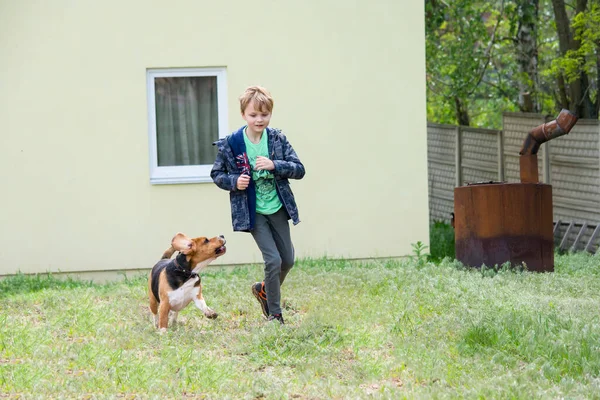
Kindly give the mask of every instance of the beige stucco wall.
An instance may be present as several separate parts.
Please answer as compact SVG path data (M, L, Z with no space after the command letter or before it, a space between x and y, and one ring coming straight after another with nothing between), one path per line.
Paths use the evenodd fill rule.
M329 1L188 1L166 2L134 0L128 1L0 0L0 243L0 275L21 272L113 270L150 268L178 230L193 236L226 234L229 251L218 263L231 264L261 261L250 234L232 232L227 194L213 184L149 185L146 68L227 66L229 131L243 124L238 112L237 96L250 83L268 86L276 100L271 126L283 128L307 168L306 179L292 183L303 221L291 230L299 257L389 257L410 254L413 241L428 242L424 27L422 3L391 0L367 2Z

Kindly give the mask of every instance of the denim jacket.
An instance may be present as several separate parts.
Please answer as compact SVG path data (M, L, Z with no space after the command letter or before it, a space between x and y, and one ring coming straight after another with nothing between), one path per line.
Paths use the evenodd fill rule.
M237 131L213 143L219 149L210 176L218 187L230 192L230 198L232 221L234 231L251 231L254 227L256 211L256 194L254 182L251 178L250 184L246 190L238 190L236 186L239 177L243 172L251 176L247 160L246 149L243 137L244 126ZM305 169L291 145L281 130L267 127L267 138L269 157L274 163L275 168L272 172L275 178L276 188L280 201L295 225L300 222L298 211L292 190L288 179L302 179L305 174Z

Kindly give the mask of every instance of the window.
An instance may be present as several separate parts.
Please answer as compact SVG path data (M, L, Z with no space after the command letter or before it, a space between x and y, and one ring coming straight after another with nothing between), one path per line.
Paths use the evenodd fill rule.
M150 184L162 184L211 182L210 173L217 149L211 143L227 135L227 108L225 68L195 68L193 69L148 69L147 77L150 171Z

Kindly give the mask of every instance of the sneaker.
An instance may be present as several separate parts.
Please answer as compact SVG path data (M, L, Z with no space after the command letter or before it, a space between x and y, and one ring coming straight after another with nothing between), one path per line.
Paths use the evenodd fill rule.
M268 321L273 321L277 320L282 326L284 324L284 320L282 316L282 314L276 314L268 317Z
M256 298L260 304L264 315L267 319L269 316L269 312L266 293L264 287L264 282L258 282L252 285L252 293Z

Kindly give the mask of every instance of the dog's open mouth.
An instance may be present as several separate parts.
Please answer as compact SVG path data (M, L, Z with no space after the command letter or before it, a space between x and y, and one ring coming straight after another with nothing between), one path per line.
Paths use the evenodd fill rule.
M221 238L222 246L220 247L215 250L215 254L216 256L220 256L226 253L226 249L225 244L226 246L226 241L223 236L219 237Z
M226 247L223 245L215 250L215 254L218 256L222 255L226 253Z

